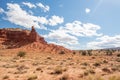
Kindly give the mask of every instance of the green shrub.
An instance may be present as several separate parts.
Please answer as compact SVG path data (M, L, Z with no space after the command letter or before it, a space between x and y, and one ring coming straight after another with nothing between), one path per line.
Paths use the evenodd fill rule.
M19 52L18 52L17 56L22 57L24 57L26 54L26 52L21 51Z
M82 54L84 56L87 54L86 51L82 51L81 55Z
M106 49L106 55L110 56L113 55L112 51L108 49L107 51Z
M118 56L116 57L120 57L120 53L116 55Z

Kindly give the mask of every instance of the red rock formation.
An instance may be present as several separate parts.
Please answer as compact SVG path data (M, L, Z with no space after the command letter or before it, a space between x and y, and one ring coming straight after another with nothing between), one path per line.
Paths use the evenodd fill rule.
M43 37L39 36L34 28L34 26L32 26L32 29L29 35L29 41L34 42L40 42L46 44L47 43L44 39Z
M15 48L20 48L32 50L38 50L42 52L53 53L59 53L60 51L64 51L65 53L69 53L72 51L70 50L69 50L61 46L56 45L52 44L47 44L47 43L44 39L43 37L39 36L37 32L36 31L33 26L32 27L31 31L27 30L23 30L18 28L14 28L0 29L0 49L5 48L5 49L10 48L8 49Z

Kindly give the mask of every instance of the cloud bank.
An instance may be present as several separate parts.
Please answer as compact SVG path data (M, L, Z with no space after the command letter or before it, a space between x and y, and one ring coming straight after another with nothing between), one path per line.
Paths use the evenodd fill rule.
M15 3L7 3L7 7L8 11L6 11L6 16L7 14L6 20L10 21L10 22L20 26L25 26L23 27L29 28L33 25L37 28L41 29L42 26L42 29L46 29L45 25L55 26L56 25L60 24L64 22L64 18L62 17L61 17L54 15L50 17L52 18L48 19L45 17L35 16L30 14L26 11L21 8L20 5L19 5Z

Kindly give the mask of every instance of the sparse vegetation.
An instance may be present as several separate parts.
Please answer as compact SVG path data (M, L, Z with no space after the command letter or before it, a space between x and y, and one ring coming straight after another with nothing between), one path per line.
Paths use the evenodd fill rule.
M2 78L4 79L8 79L9 77L10 76L6 75Z
M87 52L90 57L92 54L92 50L88 50Z
M113 53L112 51L108 49L107 51L106 49L106 55L110 56L114 54Z
M87 80L104 80L102 77L98 76L89 76Z
M116 61L119 62L120 62L120 58L117 58Z
M108 63L108 61L107 60L103 60L103 63Z
M7 55L0 56L0 68L1 72L2 72L0 76L0 80L15 80L13 79L22 80L42 80L40 79L48 80L46 79L53 80L71 80L69 79L78 80L119 80L120 78L119 76L120 72L120 66L119 61L120 63L120 57L118 57L119 52L116 51L112 56L106 56L106 50L102 50L99 54L98 51L99 50L92 50L92 56L89 55L89 51L88 50L83 50L83 52L85 51L85 56L82 56L82 50L80 53L81 55L77 54L79 51L76 50L76 54L72 53L63 55L57 54L45 54L41 53L41 54L35 52L29 52L25 58L21 58L17 56L17 52L14 52L12 56L5 56ZM26 75L24 76L22 78L22 75ZM4 75L6 74L7 76ZM34 75L29 75L32 74ZM89 77L90 75L90 79ZM35 55L32 55L33 54ZM98 56L95 56L96 55Z
M61 74L65 71L67 71L67 69L62 67L63 66L56 66L54 70L55 71L50 74Z
M36 80L38 78L37 75L33 75L29 76L30 77L26 80Z
M103 68L102 71L109 73L111 72L110 69L107 68Z
M120 53L116 55L118 56L116 57L120 57Z
M51 57L47 57L47 59L51 60L52 58Z
M73 52L74 56L76 53L74 50Z
M95 71L93 69L89 69L88 72L91 74L95 74Z
M95 67L101 66L100 62L97 62L93 64Z
M61 80L68 80L69 77L68 74L64 74L60 79Z
M82 55L84 56L87 55L86 51L82 51L81 54Z
M120 77L112 76L108 78L110 79L108 80L120 80Z
M80 64L86 66L90 65L86 62L82 63Z
M88 76L89 74L88 70L87 72L86 70L83 74L85 75L83 76Z
M87 57L87 55L91 56L92 54L92 50L83 50L78 52L82 53L80 54L84 56L86 55Z

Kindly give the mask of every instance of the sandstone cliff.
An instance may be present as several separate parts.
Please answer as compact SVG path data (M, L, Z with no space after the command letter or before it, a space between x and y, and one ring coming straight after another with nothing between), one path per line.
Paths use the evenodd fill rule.
M21 48L27 50L39 50L40 52L55 53L60 53L62 51L66 52L64 53L68 53L72 52L72 51L61 46L56 45L52 44L48 44L44 39L44 38L39 35L38 34L34 28L33 25L31 31L29 30L24 30L17 28L12 28L0 29L0 49L16 49Z

